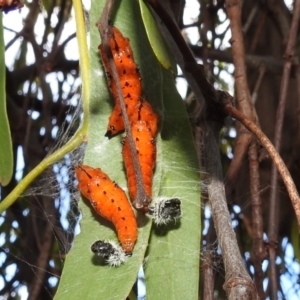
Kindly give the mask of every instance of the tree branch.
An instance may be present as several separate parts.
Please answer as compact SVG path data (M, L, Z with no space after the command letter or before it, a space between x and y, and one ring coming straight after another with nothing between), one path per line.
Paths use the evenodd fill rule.
M212 213L219 244L222 251L225 269L225 282L223 286L226 292L228 299L243 299L247 300L254 299L258 299L255 286L251 278L247 272L242 259L237 242L236 237L231 224L231 220L227 206L223 181L222 169L219 152L219 126L214 125L213 123L203 122L202 126L204 131L204 146L205 158L209 163L206 169L209 175L208 193L213 215Z
M276 117L274 144L276 150L280 153L282 134L282 130L287 97L287 93L290 74L291 67L294 59L295 46L300 16L300 1L295 1L295 7L291 26L288 38L288 42L284 56L285 63L284 64L282 79L280 88L279 101ZM276 256L277 241L278 229L278 222L277 222L279 213L278 192L277 193L278 183L278 173L275 165L273 163L271 171L271 180L270 184L271 188L270 195L270 201L269 222L268 226L270 261L270 281L272 298L276 299L277 297L278 285L276 273L276 262L275 264Z
M232 34L231 42L232 48L233 61L235 68L234 76L235 78L237 106L243 114L252 120L256 120L256 116L251 101L251 97L248 85L247 78L245 60L245 54L241 21L241 4L239 0L225 0L226 8L230 22L230 26ZM234 156L232 160L226 175L226 180L229 187L232 186L239 171L251 141L252 136L242 127L238 125L238 135L234 152Z
M300 229L300 199L295 185L287 168L282 159L270 141L260 129L250 120L230 104L225 102L224 105L224 111L229 115L241 122L250 132L252 132L259 141L267 151L273 162L276 165L277 169L281 176L284 182L293 205L297 220L298 226Z
M224 288L229 299L236 299L234 295L239 295L239 299L257 299L257 295L255 287L244 265L238 246L235 234L231 225L231 221L226 201L219 152L218 137L220 128L223 124L224 118L224 114L220 108L218 99L222 94L222 92L218 93L206 78L203 66L198 65L190 49L184 40L179 29L173 19L160 3L162 2L155 0L148 0L148 2L166 27L169 33L181 54L181 60L180 64L184 72L188 74L187 79L199 102L202 98L199 94L199 89L205 101L206 110L202 116L205 120L201 123L203 127L205 144L204 149L208 166L206 170L210 177L210 181L208 191L210 201L212 208L214 222L220 247L222 251L226 273L226 281Z
M248 151L250 180L251 207L252 207L252 241L251 261L254 267L254 280L260 299L265 299L265 295L263 287L263 278L262 262L267 256L266 248L264 247L263 234L263 229L262 206L259 190L260 182L259 166L257 150L257 145L256 141L252 141Z

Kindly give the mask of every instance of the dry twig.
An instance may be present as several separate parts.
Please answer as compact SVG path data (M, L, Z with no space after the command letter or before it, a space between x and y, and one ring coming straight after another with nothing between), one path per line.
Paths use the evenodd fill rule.
M264 299L262 262L265 257L265 252L263 246L263 227L261 203L258 191L260 185L259 180L259 166L256 141L252 139L252 135L242 127L238 125L238 130L239 134L237 140L237 146L234 152L234 156L226 176L232 187L232 181L235 177L242 164L242 160L247 150L248 150L249 165L250 189L252 208L252 222L253 226L252 230L253 234L252 261L255 268L255 281L260 299ZM235 70L235 82L237 94L237 105L242 113L255 123L257 123L257 116L252 102L247 80L245 57L245 53L241 21L241 1L237 0L226 0L226 7L230 21L230 26L232 33L232 39L231 37L233 59Z
M279 102L277 110L276 118L274 142L275 149L280 152L281 141L282 137L282 130L287 97L287 92L291 68L294 58L295 46L300 16L300 1L295 1L295 7L286 49L284 56L285 63L284 64L282 79L280 89ZM271 185L270 199L269 222L268 230L270 263L270 269L269 267L270 275L271 292L273 300L277 298L278 285L276 273L276 262L275 264L276 256L277 241L278 229L278 222L279 208L277 188L278 186L278 173L275 165L273 163L271 173L271 180L270 187ZM296 215L298 215L296 210L295 209ZM298 226L300 225L298 221Z
M257 299L257 295L255 287L245 267L240 253L235 234L231 225L231 221L227 205L221 169L218 141L220 140L218 136L220 127L223 121L224 115L217 100L218 98L216 90L207 80L202 66L198 65L190 49L184 40L175 22L161 4L161 2L156 0L148 0L148 2L169 31L168 41L171 36L174 42L181 55L178 60L182 68L191 87L197 99L199 100L204 98L206 111L204 116L205 120L202 124L205 138L204 150L209 166L207 170L210 176L210 181L208 190L209 198L212 208L214 223L216 229L218 240L223 256L226 274L226 281L224 285L225 290L229 299L238 299L234 297L241 299Z
M241 122L248 130L252 132L259 141L267 151L273 162L276 166L278 171L280 174L284 182L293 205L295 212L297 220L298 226L300 229L300 198L298 193L294 182L287 168L282 159L270 141L262 131L250 120L235 108L229 104L225 102L224 109L227 114L231 116Z

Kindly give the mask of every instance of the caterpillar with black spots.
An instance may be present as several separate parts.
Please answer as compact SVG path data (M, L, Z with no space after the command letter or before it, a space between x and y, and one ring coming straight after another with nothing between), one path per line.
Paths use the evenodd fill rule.
M80 165L75 167L76 176L78 181L78 188L84 197L88 199L95 210L99 215L113 223L116 229L119 240L126 254L130 254L133 250L137 237L137 222L132 208L124 191L114 182L99 168L93 168L86 165Z
M155 164L156 158L156 143L151 131L151 129L146 121L140 120L133 123L132 126L132 134L136 149L136 153L138 160L140 164L144 187L148 197L152 198L152 182L153 172ZM129 191L130 195L132 199L136 199L137 189L137 181L135 171L133 165L133 160L131 154L127 137L123 141L123 148L122 153L127 176Z
M141 79L138 68L134 61L133 52L129 42L129 39L124 37L116 27L112 27L113 34L109 41L109 44L116 67L118 72L119 80L122 90L127 112L129 119L139 112L137 110L142 93ZM124 129L124 125L121 108L116 86L116 83L112 77L109 62L102 44L100 44L99 49L105 69L106 69L110 89L115 101L115 105L112 113L109 118L109 122L105 136L110 138L123 131Z

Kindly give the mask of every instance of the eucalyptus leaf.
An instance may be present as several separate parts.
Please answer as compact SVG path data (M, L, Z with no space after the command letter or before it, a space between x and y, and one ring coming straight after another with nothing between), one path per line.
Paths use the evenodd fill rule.
M4 58L5 52L3 34L2 14L0 14L0 137L1 141L0 146L0 184L5 187L10 181L12 177L13 173L13 158L12 143L9 123L6 108L6 79L5 56Z
M161 133L157 138L158 151L153 190L153 198L161 195L181 198L184 217L174 225L151 230L152 221L140 213L137 217L139 226L138 239L133 254L124 265L114 268L101 264L91 251L90 246L98 239L117 241L115 230L111 224L95 214L89 203L81 199L79 205L82 215L80 223L80 233L75 237L74 244L66 259L64 269L55 299L125 299L129 294L136 279L139 268L145 262L146 270L146 279L147 299L196 299L198 294L200 231L200 216L199 175L196 155L188 120L183 103L175 89L175 84L170 71L164 71L154 55L149 43L140 14L138 2L130 0L122 0L118 5L112 22L130 41L142 78L144 96L153 106L160 118ZM127 192L127 182L124 170L121 152L121 135L110 140L104 137L109 115L114 104L110 97L97 48L100 43L99 33L94 25L101 14L103 7L103 2L93 0L90 16L91 32L90 56L91 60L91 91L88 142L84 163L94 167L99 167L122 187ZM169 279L164 283L165 289L159 288L157 284L162 285L162 280L166 280L167 275ZM148 248L147 259L143 261Z
M152 14L151 10L148 6L143 0L139 0L141 11L141 13L144 24L149 41L152 48L158 60L165 69L171 69L175 75L177 74L177 70L173 55L172 54L163 37L159 27L158 27L155 19Z
M161 226L154 226L149 245L147 262L145 266L145 274L148 300L161 299L198 299L199 272L200 268L199 262L201 231L201 212L199 167L187 114L185 110L184 104L175 87L174 80L170 71L163 71L163 91L165 114L160 137L158 139L158 152L154 186L159 186L159 196L175 197L181 199L182 217L179 222L167 227Z
M143 261L145 252L147 248L151 226L151 221L142 215L138 216L139 233L137 242L133 254L124 265L117 268L112 268L106 265L101 265L90 249L91 245L98 239L113 240L117 242L116 233L111 224L95 214L89 203L80 199L79 206L83 216L80 225L81 232L75 238L73 247L67 256L62 276L55 299L103 299L125 299L130 292L137 276L138 271ZM91 31L91 45L90 49L91 65L91 91L88 142L84 163L94 167L100 167L105 172L125 190L127 190L127 182L124 170L121 152L121 136L109 140L104 136L109 116L111 112L113 103L109 94L104 72L98 51L98 46L100 42L100 37L97 29L94 25L101 14L104 5L103 1L93 1L90 15ZM137 24L142 25L142 21L138 18L140 14L138 4L133 1L127 0L121 2L114 19L114 24L120 29L124 36L129 37L135 54L135 59L143 76L152 82L148 88L149 94L153 94L159 84L152 79L156 77L159 71L158 78L160 78L160 67L152 53L145 34L143 26L137 26ZM128 23L128 18L135 21ZM142 49L140 49L139 41L142 45ZM145 69L147 74L143 74Z

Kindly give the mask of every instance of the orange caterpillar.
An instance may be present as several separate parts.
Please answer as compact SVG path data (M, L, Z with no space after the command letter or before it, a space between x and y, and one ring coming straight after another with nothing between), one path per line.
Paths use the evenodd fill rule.
M136 109L142 93L141 80L137 65L135 64L131 47L129 43L129 39L124 37L116 27L112 27L113 35L109 42L114 61L118 72L119 79L127 111L129 117L137 113ZM116 84L111 75L111 71L107 57L102 44L99 47L100 53L105 67L108 74L108 78L111 91L115 100L115 107L109 119L106 136L110 138L115 135L124 130L124 124L119 100L117 91Z
M136 122L140 120L147 122L148 128L149 128L151 132L153 137L155 137L157 133L158 127L158 117L153 110L149 102L148 102L144 100L144 101L139 102L138 111L135 115L130 118L131 123Z
M132 132L141 169L145 191L150 199L152 192L152 184L153 170L155 165L156 153L155 137L158 129L158 117L153 110L149 102L141 98L142 91L140 74L133 58L133 53L129 43L129 39L124 37L117 28L112 27L113 34L109 41L109 44L117 70L128 117L131 127ZM111 91L115 100L115 106L110 116L107 131L105 135L109 138L124 130L124 123L119 99L115 82L111 75L111 70L103 45L100 45L99 48L105 68L106 68ZM123 157L126 170L130 195L133 200L136 200L137 188L136 176L133 164L133 160L130 153L130 149L127 138L124 138Z
M79 181L78 188L85 197L90 200L91 204L97 213L113 223L116 229L118 237L124 251L128 254L132 252L135 243L137 239L137 224L135 216L131 206L123 190L114 182L99 168L93 168L86 165L81 165L76 167L75 166L76 176Z
M132 106L129 110L127 104L127 111L133 112L128 115L130 123L140 120L148 121L152 133L154 137L157 133L158 127L158 118L151 106L150 103L145 100L140 100L135 104L131 104ZM120 105L116 105L109 118L109 129L105 135L109 138L124 130L124 124Z
M147 194L150 198L152 195L152 184L153 170L155 165L156 153L156 145L150 128L148 122L140 120L132 123L132 133L136 148L136 151L140 165L143 179L144 187ZM128 182L129 192L132 199L136 199L137 188L136 177L133 165L133 161L130 153L130 149L129 144L126 137L123 142L123 149L122 153L127 174L127 178Z

